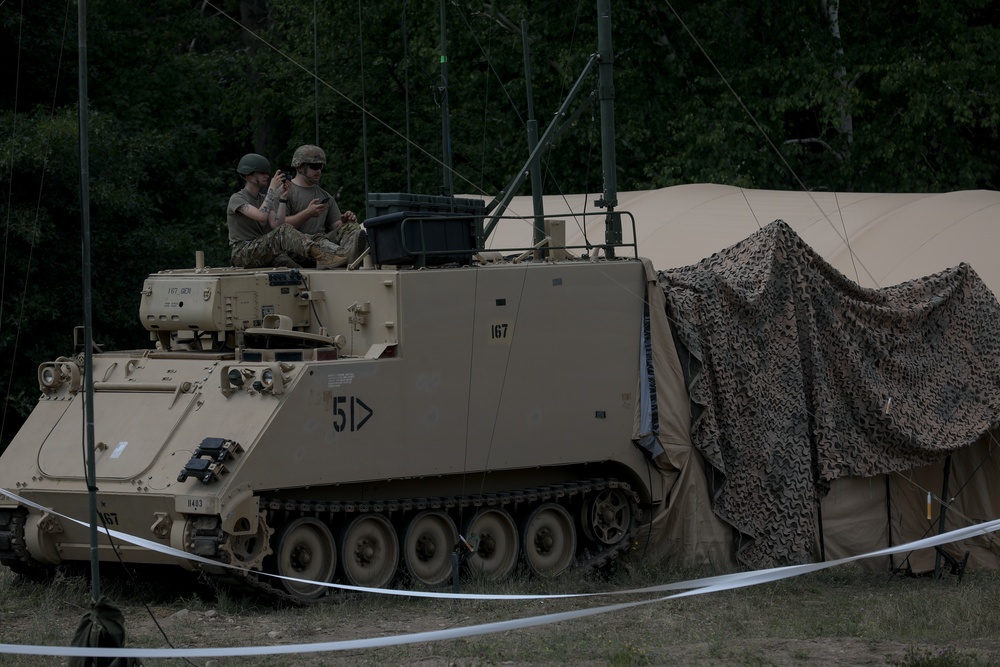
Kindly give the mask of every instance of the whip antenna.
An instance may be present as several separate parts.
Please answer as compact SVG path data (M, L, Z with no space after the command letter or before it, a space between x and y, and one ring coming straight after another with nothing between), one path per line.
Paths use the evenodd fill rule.
M319 124L319 87L318 64L318 23L317 0L314 0L313 14L314 60L314 69L313 73L314 89L314 112L315 134L315 145L320 145Z
M443 196L449 196L453 195L452 165L448 99L448 69L446 23L446 0L440 0L440 52L441 80L439 89L441 103L443 146Z
M358 0L359 34L360 65L361 87L361 106L362 128L362 141L364 182L366 197L369 190L369 167L367 153L367 113L365 92L363 30L362 7L361 0Z

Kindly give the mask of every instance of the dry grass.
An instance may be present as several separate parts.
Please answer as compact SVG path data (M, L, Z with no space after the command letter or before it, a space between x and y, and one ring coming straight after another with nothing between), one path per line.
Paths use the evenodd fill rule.
M671 600L547 626L462 639L376 649L253 659L220 659L210 663L215 666L368 664L475 665L575 664L594 665L727 665L858 664L939 667L996 664L1000 659L1000 640L995 638L1000 622L1000 573L970 572L960 584L954 580L899 578L855 568L840 568L748 589ZM101 581L105 591L126 614L130 646L163 647L168 644L153 618L175 647L256 645L333 641L451 628L620 602L622 598L527 601L449 601L371 596L337 595L305 608L274 608L218 588L202 586L172 570L142 570L135 581L115 575ZM67 645L89 599L90 586L84 577L64 576L44 585L23 581L4 568L0 569L0 643ZM589 592L643 587L698 575L658 568L622 567L606 577L569 575L557 581L517 580L502 584L470 581L464 592L526 593ZM65 665L59 658L0 655L0 665ZM156 665L207 664L206 659L185 660L147 660Z

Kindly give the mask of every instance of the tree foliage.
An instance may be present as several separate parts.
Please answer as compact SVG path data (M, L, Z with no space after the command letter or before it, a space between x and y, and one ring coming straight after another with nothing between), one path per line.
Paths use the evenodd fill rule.
M244 152L262 152L276 167L288 164L296 145L316 142L328 149L331 168L324 181L344 207L364 213L367 192L439 192L442 187L441 77L440 1L324 2L289 0L90 0L88 16L91 216L96 340L114 347L145 345L135 320L138 288L148 272L192 264L194 250L205 250L210 265L228 264L224 206L236 184L234 166ZM956 0L950 3L831 0L785 3L768 0L637 0L612 6L619 188L628 190L704 181L763 188L880 191L933 191L998 187L1000 5L989 0ZM6 362L1 449L36 401L35 369L40 362L71 352L71 328L81 322L76 3L10 0L0 4L0 56L8 66L0 99L0 203L4 232L2 290L0 294L0 355ZM595 2L529 3L522 0L447 0L449 135L456 192L494 195L521 169L528 152L522 20L529 36L534 112L544 132L597 45ZM599 112L586 99L597 83L594 75L569 110L574 115L543 160L546 192L600 191Z

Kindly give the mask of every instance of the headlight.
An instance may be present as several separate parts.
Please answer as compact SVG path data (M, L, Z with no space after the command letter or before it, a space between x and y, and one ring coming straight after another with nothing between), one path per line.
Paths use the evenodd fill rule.
M38 371L39 383L42 390L52 390L58 387L63 382L63 376L54 363L49 362L40 366Z
M231 368L228 373L228 378L231 385L235 387L242 387L244 383L244 378L242 372L236 368Z
M261 373L260 377L262 385L265 389L273 387L274 380L273 373L271 369L264 369Z

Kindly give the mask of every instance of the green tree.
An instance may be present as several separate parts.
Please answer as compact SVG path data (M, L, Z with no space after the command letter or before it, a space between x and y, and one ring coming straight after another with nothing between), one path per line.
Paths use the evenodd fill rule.
M440 1L424 0L343 3L296 0L89 0L90 143L96 339L114 347L146 345L136 319L138 289L148 272L192 264L194 250L205 250L209 265L228 265L224 206L237 185L233 168L244 152L261 152L276 166L288 164L296 145L318 142L331 157L324 183L344 206L363 215L368 191L438 193L442 185ZM997 132L1000 125L1000 7L988 0L958 0L951 3L823 0L795 4L763 0L638 0L613 4L618 180L621 191L705 181L763 188L889 191L928 191L1000 187ZM0 210L4 226L3 280L0 292L0 357L9 361L1 449L35 402L37 363L71 351L71 327L80 323L76 3L9 1L0 4L0 54L9 69L0 98ZM543 131L597 47L595 2L529 3L522 0L447 0L448 84L455 191L493 196L526 161L526 95L520 22L526 20L532 55L533 102ZM575 116L543 159L546 193L601 190L599 120L586 98L598 83L594 74L570 110Z
M219 214L227 171L218 155L227 148L216 105L204 105L219 90L216 62L197 48L199 41L207 50L219 38L218 27L185 2L172 0L141 4L108 0L89 3L90 175L95 340L114 348L146 346L146 335L136 324L137 291L148 272L193 264L194 249L207 248L216 262L225 263L224 230ZM0 101L0 175L9 186L0 195L5 230L2 292L0 296L0 353L7 369L0 448L6 444L38 397L35 369L40 362L73 352L71 329L82 322L75 4L21 3L20 14L2 13L3 45L18 66L16 94ZM47 58L27 58L36 53L47 53Z

